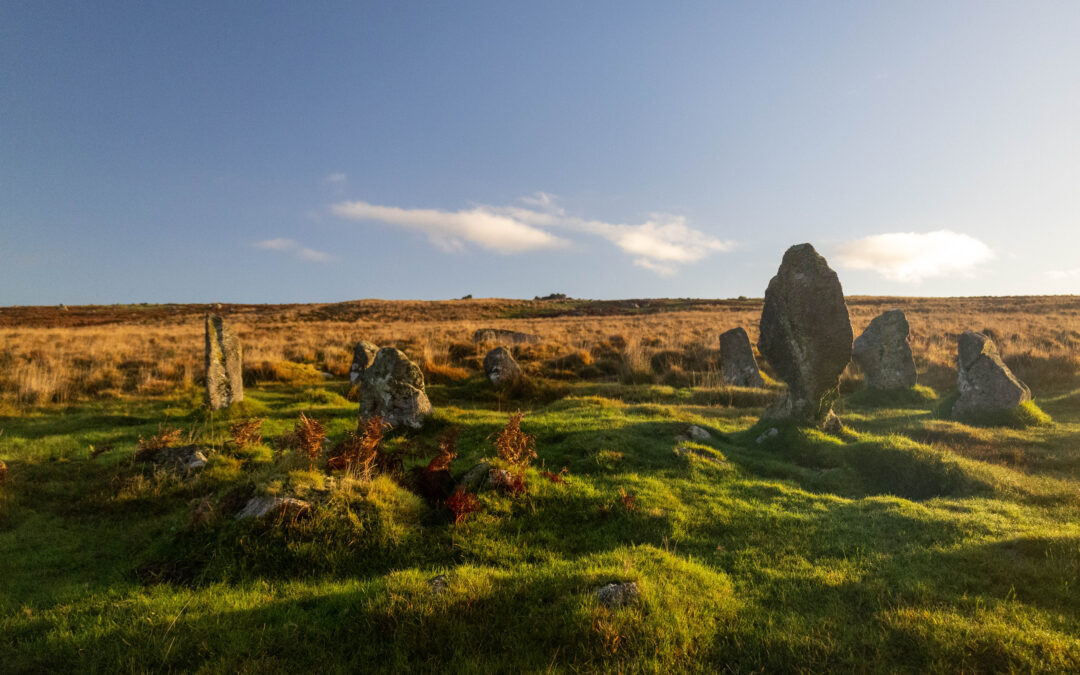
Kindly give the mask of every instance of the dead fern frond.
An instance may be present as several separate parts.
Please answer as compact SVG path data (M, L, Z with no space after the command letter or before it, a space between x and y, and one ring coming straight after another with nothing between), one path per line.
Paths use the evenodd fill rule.
M358 432L350 433L332 449L328 465L330 469L350 471L359 475L369 476L373 465L377 463L382 466L386 461L378 461L381 454L384 433L391 427L381 417L376 416L369 419L361 420Z
M0 483L6 482L7 478L7 468L6 464L0 459Z
M455 428L451 428L444 432L439 440L438 452L425 469L429 473L434 473L445 470L448 471L453 460L457 457L456 442L459 430Z
M541 470L541 475L554 483L561 484L566 484L565 476L569 475L568 467L564 466L557 474L546 470Z
M510 415L508 422L505 428L498 433L495 440L495 446L499 457L511 465L523 471L537 455L535 451L535 436L523 433L520 426L525 414L519 411Z
M469 514L481 510L481 504L476 496L468 492L464 488L460 487L446 500L446 506L454 515L454 521L455 525L461 523L467 518Z
M98 446L89 445L89 459L94 460L113 449L113 444L106 444Z
M250 445L256 445L262 442L261 433L261 427L264 421L259 417L235 422L229 426L229 430L230 434L237 449L242 449Z
M627 493L621 485L619 488L620 500L624 508L628 511L636 511L637 507L636 496L631 493Z
M144 455L148 453L153 453L166 448L170 447L179 440L183 433L181 429L175 428L171 428L163 424L159 424L158 433L146 440L139 434L136 452L137 455Z
M312 469L322 450L322 446L326 436L326 429L322 423L301 413L294 429L298 442L298 452L308 458Z

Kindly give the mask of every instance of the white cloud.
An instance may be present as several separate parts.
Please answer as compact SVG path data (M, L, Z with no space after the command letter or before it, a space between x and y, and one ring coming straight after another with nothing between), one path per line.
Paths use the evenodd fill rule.
M1068 279L1080 277L1080 267L1068 270L1055 270L1046 272L1047 276L1054 279Z
M332 184L344 184L347 180L347 174L340 172L329 173L324 179L324 182Z
M285 253L287 253L301 260L312 262L329 262L336 259L330 254L305 247L293 240L285 238L275 238L252 244L257 248Z
M902 282L919 282L926 278L956 275L971 276L977 266L995 258L994 252L984 243L970 236L945 230L923 233L903 232L875 235L843 244L838 251L838 264L849 269L874 270L887 279Z
M357 201L335 204L331 208L335 214L349 219L379 221L425 232L432 242L448 251L462 250L470 243L501 253L517 253L531 250L566 246L571 242L546 230L556 229L600 236L634 258L634 264L664 276L675 274L676 265L697 262L711 253L732 250L733 242L718 239L689 227L684 217L654 213L647 222L637 225L617 224L567 216L553 195L540 192L520 200L533 208L511 206L499 207L484 205L456 212L379 206Z

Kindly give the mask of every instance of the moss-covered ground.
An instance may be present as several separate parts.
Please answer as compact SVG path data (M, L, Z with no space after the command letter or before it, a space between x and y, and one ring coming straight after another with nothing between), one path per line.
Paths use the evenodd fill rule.
M277 447L302 411L325 422L332 441L356 428L356 407L342 396L343 385L252 387L240 410L208 417L196 391L170 397L42 407L0 419L0 457L8 466L0 491L0 672L64 671L423 672L647 671L1077 672L1080 659L1080 392L1058 392L1037 402L1053 421L1000 427L966 425L939 417L932 391L887 400L848 396L836 406L847 426L840 437L757 423L764 396L755 392L567 382L535 387L533 403L498 399L478 377L458 384L429 387L437 410L422 430L393 434L386 446L407 453L406 469L431 459L421 449L449 428L459 428L455 475L494 453L492 436L519 406L528 412L522 428L536 437L537 461L528 469L525 493L480 491L481 509L459 524L391 477L351 478ZM187 477L132 461L137 439L155 434L164 422L212 449L206 469ZM255 492L298 496L316 505L307 519L237 522L226 503ZM240 451L227 441L230 417L263 416L263 443ZM596 603L597 588L621 580L638 582L640 602L612 611ZM690 424L709 430L710 439L685 441ZM565 468L565 483L553 482L540 473ZM448 590L437 594L428 582L445 574Z

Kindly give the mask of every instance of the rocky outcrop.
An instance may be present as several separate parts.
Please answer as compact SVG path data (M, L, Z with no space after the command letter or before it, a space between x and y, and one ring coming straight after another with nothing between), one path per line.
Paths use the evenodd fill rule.
M722 381L727 385L746 387L764 387L765 383L760 373L748 335L742 327L737 327L721 334L719 339L720 343L721 373Z
M504 347L498 347L488 352L483 361L484 370L490 382L498 388L502 388L510 386L517 382L522 376L522 370L508 349Z
M867 388L875 390L891 390L906 389L916 386L916 368L911 350L909 336L910 328L902 310L889 310L874 318L862 334L853 342L852 359L864 373Z
M967 331L960 336L958 342L958 389L959 397L951 409L951 416L955 419L961 419L1011 410L1031 399L1030 389L1016 377L1005 364L992 340L983 334Z
M286 519L295 519L310 512L310 504L305 501L290 497L261 496L251 498L240 512L234 517L238 520L247 519L262 519L272 516L281 515Z
M407 426L418 429L433 409L426 394L423 374L420 368L397 349L388 347L378 351L372 364L362 372L358 386L360 418L369 418L377 415L394 427Z
M488 343L517 345L518 344L535 344L541 341L540 337L536 335L520 332L502 329L490 328L482 328L475 331L473 337L473 342L479 344Z
M136 461L153 463L155 466L179 473L185 473L205 467L208 461L203 448L196 445L188 445L188 446L140 449L135 454Z
M208 403L211 410L218 410L243 400L242 353L241 346L235 334L220 316L207 314L205 322L205 355L206 383Z
M839 376L850 361L852 349L852 329L841 285L836 274L810 244L800 244L787 249L777 273L768 284L760 325L759 351L789 388L781 398L767 410L764 417L803 424L824 425L833 415L831 406L837 395Z
M364 370L372 364L379 348L372 343L365 340L359 340L354 347L354 354L349 373L350 384L354 385L358 383Z

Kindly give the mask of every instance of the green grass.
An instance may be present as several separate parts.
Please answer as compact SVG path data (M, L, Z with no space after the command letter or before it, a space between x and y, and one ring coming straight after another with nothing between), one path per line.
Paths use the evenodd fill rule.
M3 672L193 670L263 672L448 670L473 672L602 671L1076 671L1080 659L1080 391L1040 398L1055 422L1032 426L978 427L935 417L928 396L867 402L852 394L837 403L846 426L840 437L787 426L758 443L770 426L756 421L771 392L540 381L518 398L502 399L472 380L430 388L437 411L422 430L391 435L390 449L431 445L446 428L460 428L455 475L493 454L491 437L518 406L529 411L522 428L537 437L538 459L528 473L526 494L479 493L483 509L461 524L384 475L367 482L331 473L275 446L302 410L324 421L332 441L356 428L356 406L341 398L342 382L310 387L270 384L248 389L242 410L207 415L195 391L167 398L37 408L0 420L0 458L8 464L8 481L0 486L0 662ZM214 449L204 472L188 478L150 470L131 461L136 439L154 434L164 421ZM203 499L223 511L228 500L256 492L295 495L316 504L311 517L294 522L241 523L224 516L193 526L191 513ZM251 414L265 417L262 444L238 452L225 442L228 422ZM641 602L615 611L597 605L594 592L611 581L637 581ZM712 438L688 444L683 437L690 424L709 430ZM552 483L539 473L566 466L567 483ZM443 573L448 591L433 594L426 581ZM619 489L635 496L636 510L624 507ZM113 448L91 461L89 446ZM429 457L411 456L409 467L424 464Z

